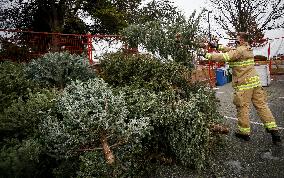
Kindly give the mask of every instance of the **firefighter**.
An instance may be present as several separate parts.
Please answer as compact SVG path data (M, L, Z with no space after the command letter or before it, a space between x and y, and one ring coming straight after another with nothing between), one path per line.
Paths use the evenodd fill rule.
M276 122L266 102L267 98L266 93L261 86L260 79L254 67L254 57L253 52L251 48L247 42L247 34L243 32L237 34L237 44L236 48L223 53L207 53L205 56L206 59L214 61L223 61L228 62L233 71L232 76L233 78L232 85L235 90L233 102L237 109L238 127L237 131L235 132L235 136L246 141L249 141L251 132L249 117L250 108L250 102L252 102L257 111L257 112L261 119L267 132L271 134L273 143L277 144L281 142L280 134L279 134Z

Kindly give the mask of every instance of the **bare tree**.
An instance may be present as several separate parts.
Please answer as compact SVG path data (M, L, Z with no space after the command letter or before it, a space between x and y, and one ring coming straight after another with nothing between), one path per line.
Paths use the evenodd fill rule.
M283 18L284 16L284 1L282 0L229 0L231 1L225 0L209 0L213 6L212 10L215 15L215 19L219 25L231 35L233 35L233 32L248 32L250 39L250 43L255 43L259 42L259 40L263 38L263 34L264 30L274 29L279 28L284 28Z

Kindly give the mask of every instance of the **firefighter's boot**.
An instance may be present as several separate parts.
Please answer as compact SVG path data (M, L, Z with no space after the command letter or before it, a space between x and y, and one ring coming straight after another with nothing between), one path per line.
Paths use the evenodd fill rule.
M250 141L250 135L242 134L238 132L235 132L235 135L236 137L241 139L245 141Z
M277 144L276 145L280 143L281 143L281 139L280 134L278 130L268 130L267 128L267 132L271 134L273 144Z

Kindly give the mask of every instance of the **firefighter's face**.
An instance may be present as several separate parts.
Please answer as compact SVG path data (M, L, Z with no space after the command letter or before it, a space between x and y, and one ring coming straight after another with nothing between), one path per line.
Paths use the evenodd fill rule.
M243 41L243 40L238 34L237 39L239 41Z
M237 39L236 44L243 44L244 43L244 39L239 36L237 36Z

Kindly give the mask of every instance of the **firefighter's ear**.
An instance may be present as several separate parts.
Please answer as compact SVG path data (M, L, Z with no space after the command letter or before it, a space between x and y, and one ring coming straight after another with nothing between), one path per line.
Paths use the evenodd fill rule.
M250 51L252 51L254 50L250 47L248 47L246 48Z

